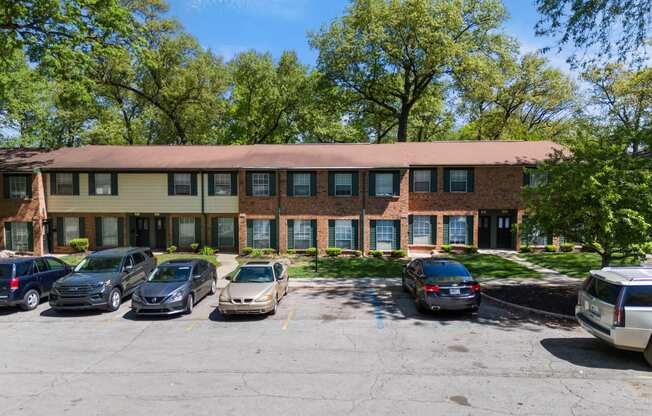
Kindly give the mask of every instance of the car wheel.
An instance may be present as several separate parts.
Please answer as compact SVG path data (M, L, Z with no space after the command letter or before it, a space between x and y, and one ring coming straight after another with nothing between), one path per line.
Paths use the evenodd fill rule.
M108 301L107 310L111 312L117 311L119 308L121 304L122 299L122 295L120 289L116 288L115 288L110 291L108 298Z
M647 347L643 353L644 357L648 364L648 365L652 367L652 337L649 342Z
M273 305L273 309L272 309L269 314L271 315L275 315L277 311L278 304L278 300L276 298Z
M418 313L423 314L427 313L430 311L417 296L415 299L416 308Z
M23 301L20 305L22 310L27 311L33 310L39 305L40 301L40 296L37 290L31 289L26 292L24 296Z
M210 292L209 293L210 295L214 295L217 291L217 284L216 279L212 279L211 284Z
M187 314L191 314L193 310L194 306L194 298L192 294L189 294L187 298L186 303L185 313Z

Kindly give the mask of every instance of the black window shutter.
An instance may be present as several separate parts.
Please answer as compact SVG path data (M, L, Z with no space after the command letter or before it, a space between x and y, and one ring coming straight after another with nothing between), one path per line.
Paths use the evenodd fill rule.
M211 246L217 248L221 247L220 246L219 235L218 222L218 218L214 216L211 220Z
M33 223L30 221L27 222L28 242L28 251L33 251L34 249L34 242L33 227Z
M531 176L529 170L525 169L523 173L523 186L526 187L530 186L530 180Z
M88 173L88 194L91 195L96 195L95 180L95 174L93 173Z
M195 196L198 194L197 183L197 174L195 173L191 173L191 195Z
M369 196L375 196L375 187L376 189L375 182L375 172L369 172L368 176L369 178Z
M437 192L437 184L438 186L437 179L438 179L437 174L437 170L438 169L434 168L430 170L431 174L430 191L431 192Z
M371 250L375 250L377 246L376 243L376 220L370 220L370 239L369 243L370 247Z
M79 217L79 238L84 238L86 237L85 226L85 217Z
M357 220L353 220L351 221L353 240L353 249L359 249L359 221Z
M450 192L450 170L449 168L445 168L444 171L444 192Z
M195 229L194 242L201 245L202 241L201 230L201 218L197 217L195 217Z
M310 244L314 247L317 247L317 220L311 220L311 224L312 240L312 244Z
M393 249L400 249L401 247L401 221L399 220L394 220L394 227L395 237L393 243Z
M212 173L208 173L207 177L208 185L208 196L214 196L215 194L214 178L214 174Z
M431 243L432 245L436 245L437 239L436 240L437 228L437 216L433 215L434 216L430 216L431 234Z
M334 247L336 246L335 237L335 220L328 220L328 231L329 229L328 238L328 247Z
M397 196L400 195L400 172L396 171L398 172L393 172L393 195Z
M238 172L232 172L231 175L231 195L233 196L238 195Z
M310 175L310 195L312 196L316 196L317 190L317 173L315 172L311 172Z
M119 246L123 246L125 245L124 236L124 218L120 217L117 219L118 233L118 244Z
M449 236L449 223L450 217L448 216L444 216L443 219L444 223L443 224L443 244L449 244L450 241Z
M287 248L290 249L294 249L294 220L290 219L288 220L287 221Z
M270 172L269 175L269 179L270 185L269 190L270 188L270 196L275 196L276 194L276 173L274 172Z
M26 178L26 192L27 198L30 198L30 200L33 196L32 187L33 179L32 175L27 175Z
M474 217L472 216L467 216L467 239L466 244L473 244L474 236Z
M413 215L409 215L408 219L409 223L408 235L409 239L408 243L410 244L414 244L413 225L414 217Z
M414 171L415 170L411 169L409 171L409 192L414 192Z
M245 176L246 188L246 195L248 196L252 196L252 187L253 189L252 182L252 176L251 172L246 172Z
M328 195L330 196L334 196L335 194L335 173L333 172L328 172Z
M470 168L468 169L467 170L467 192L474 192L475 177L474 172L474 168Z
M64 244L64 221L63 217L57 217L56 222L57 241L57 245L59 246L63 246Z
M172 244L177 247L179 247L179 218L173 218L172 220L173 236L173 240Z
M115 173L111 173L111 195L113 195L115 196L119 194L118 185L118 174L114 172Z
M294 176L293 172L287 172L287 195L290 196L294 196L294 188L293 190L294 184ZM271 177L270 180L271 182Z
M174 174L172 173L168 173L168 195L175 195L174 188Z
M56 173L50 173L50 193L51 195L55 195L57 194L56 189Z
M277 221L275 220L270 220L270 244L271 248L278 250L278 244L277 246L278 236Z
M5 174L4 176L3 174L3 195L5 199L9 199L10 197L10 192L9 175Z
M78 195L80 194L79 183L79 174L77 173L73 173L73 195Z
M247 220L247 247L253 247L253 220Z
M359 174L357 171L351 173L352 177L352 196L358 196L359 192Z
M13 250L12 241L12 223L10 222L5 222L4 225L4 240L5 248L8 250Z
M95 247L101 247L103 246L102 237L102 218L100 217L95 217Z

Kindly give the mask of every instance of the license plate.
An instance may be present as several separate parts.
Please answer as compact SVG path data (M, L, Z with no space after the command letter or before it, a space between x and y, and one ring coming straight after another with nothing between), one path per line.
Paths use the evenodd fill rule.
M459 288L451 288L449 291L450 294L453 295L459 295L461 293Z
M599 317L601 314L599 308L595 305L590 305L590 312L595 315Z

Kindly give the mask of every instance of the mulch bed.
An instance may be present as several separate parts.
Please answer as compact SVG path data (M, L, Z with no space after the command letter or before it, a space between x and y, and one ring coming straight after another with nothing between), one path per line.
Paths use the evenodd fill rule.
M498 299L515 304L554 313L573 316L575 312L575 306L577 302L577 294L579 286L547 286L538 285L523 284L519 285L508 285L493 287L483 288L483 292Z

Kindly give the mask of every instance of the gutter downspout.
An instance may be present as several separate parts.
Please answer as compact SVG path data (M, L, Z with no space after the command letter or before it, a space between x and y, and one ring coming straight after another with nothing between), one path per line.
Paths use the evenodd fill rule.
M359 249L361 250L363 257L365 254L364 250L365 246L365 229L366 231L365 222L366 217L367 197L367 187L368 171L362 171L360 176L362 177L362 184L359 188L362 193L362 207L360 215L360 245Z
M281 170L277 169L276 180L277 201L276 218L276 228L275 233L276 231L277 254L280 254L281 250L280 237L280 229L281 223L280 225L281 209L281 188L280 186L281 182L280 178Z
M201 215L204 221L203 234L204 242L204 246L208 246L208 228L209 226L207 216L205 212L205 200L204 177L204 172L200 170L201 182Z

